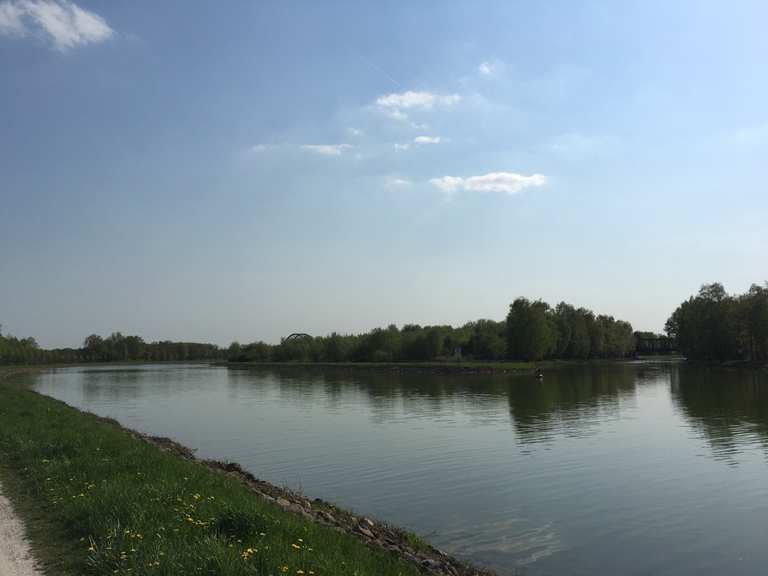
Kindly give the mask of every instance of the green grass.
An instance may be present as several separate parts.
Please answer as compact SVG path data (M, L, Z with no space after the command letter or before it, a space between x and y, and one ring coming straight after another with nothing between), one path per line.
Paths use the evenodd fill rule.
M0 383L0 476L5 490L27 523L34 550L44 562L49 574L76 575L255 575L293 576L370 575L418 575L417 568L385 553L373 551L352 537L295 516L253 494L237 480L172 455L135 437L131 432L31 391Z

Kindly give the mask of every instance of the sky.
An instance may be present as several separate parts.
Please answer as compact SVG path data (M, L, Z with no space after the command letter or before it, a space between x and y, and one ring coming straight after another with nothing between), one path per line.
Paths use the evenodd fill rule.
M392 323L459 324L481 318L502 319L515 297L567 302L630 321L636 329L660 331L673 309L706 282L721 281L731 293L768 280L768 34L768 4L760 1L514 2L263 2L0 0L0 322L5 333L35 337L42 346L79 346L87 334L119 331L153 340L273 342L290 333L358 332Z

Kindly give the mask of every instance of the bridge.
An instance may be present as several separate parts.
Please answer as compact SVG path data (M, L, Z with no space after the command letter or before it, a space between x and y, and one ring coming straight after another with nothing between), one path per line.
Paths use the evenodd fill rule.
M293 333L283 339L283 342L293 341L301 339L312 339L312 336L308 334L304 333Z
M636 349L636 353L641 354L672 354L678 351L676 339L662 335L635 333Z

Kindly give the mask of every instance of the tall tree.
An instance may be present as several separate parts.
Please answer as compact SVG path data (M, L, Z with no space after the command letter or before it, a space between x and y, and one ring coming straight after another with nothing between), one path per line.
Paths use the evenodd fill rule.
M549 305L540 300L532 302L524 298L518 298L511 304L507 319L507 338L508 354L510 358L528 361L535 361L540 360L547 356L555 349L557 342L555 323L550 312Z

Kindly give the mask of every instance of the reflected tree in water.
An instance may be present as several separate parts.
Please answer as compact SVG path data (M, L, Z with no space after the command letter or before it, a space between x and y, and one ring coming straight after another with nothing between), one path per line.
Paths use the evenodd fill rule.
M681 412L709 443L716 456L731 458L749 445L759 442L768 453L768 375L765 371L681 366L672 375L671 390L673 399Z
M628 366L615 365L611 367L574 366L548 372L545 381L541 383L529 380L510 386L507 394L510 412L515 429L522 443L547 441L558 432L568 436L581 436L595 432L599 421L607 415L618 416L622 400L633 398L636 384L637 371Z

